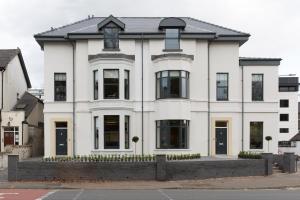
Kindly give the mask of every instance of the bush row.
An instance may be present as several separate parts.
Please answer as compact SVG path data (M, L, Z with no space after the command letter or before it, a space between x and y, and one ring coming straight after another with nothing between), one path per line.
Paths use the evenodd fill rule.
M245 151L241 151L240 153L239 151L238 158L247 159L262 159L262 155L260 153L250 152Z
M43 158L43 162L153 162L157 159L155 155L90 155L88 156L84 156L64 157L49 157ZM178 155L174 154L168 154L167 156L166 154L167 160L185 160L198 159L202 156L199 154L182 154Z

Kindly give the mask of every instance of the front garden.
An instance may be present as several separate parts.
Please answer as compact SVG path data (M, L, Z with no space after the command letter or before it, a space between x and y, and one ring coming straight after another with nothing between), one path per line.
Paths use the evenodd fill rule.
M113 154L111 155L94 155L84 156L64 157L49 157L43 158L43 162L155 162L156 160L156 155L119 155ZM202 155L198 154L167 154L165 158L169 161L182 160L187 160L200 159Z

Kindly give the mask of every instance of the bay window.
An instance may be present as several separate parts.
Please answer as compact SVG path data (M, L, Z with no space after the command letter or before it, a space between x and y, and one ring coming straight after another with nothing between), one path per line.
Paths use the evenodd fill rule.
M188 147L189 124L189 120L158 120L160 121L156 121L156 148L159 149L187 149Z
M165 71L157 72L156 75L156 99L171 98L188 98L189 96L189 73L185 71L173 70L168 70L170 71Z

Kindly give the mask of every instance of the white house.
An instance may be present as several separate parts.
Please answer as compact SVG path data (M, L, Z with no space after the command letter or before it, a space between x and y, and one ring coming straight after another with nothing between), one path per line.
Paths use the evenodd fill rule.
M0 136L1 140L0 147L1 152L7 151L6 146L17 146L29 144L30 137L36 134L35 128L39 126L39 122L43 123L43 117L42 113L43 109L43 103L38 99L26 92L31 86L30 80L26 68L20 49L0 49L0 106Z
M136 146L138 154L179 153L201 153L201 155L237 155L241 150L268 151L268 145L264 138L272 135L269 152L278 153L278 68L281 59L274 58L239 58L239 47L247 41L251 35L188 17L177 18L143 17L116 17L110 16L106 18L94 17L34 35L44 52L44 81L45 156L66 155L82 155L112 153L129 154L134 152L134 145L131 141L132 136L138 136L139 140Z

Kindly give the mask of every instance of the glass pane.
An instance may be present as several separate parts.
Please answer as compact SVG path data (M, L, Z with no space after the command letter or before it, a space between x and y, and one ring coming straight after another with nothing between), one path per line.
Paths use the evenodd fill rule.
M180 47L179 43L179 39L165 39L165 46L166 44L165 48L168 49L179 49Z
M99 117L97 116L95 117L94 118L94 148L97 149L99 148L99 122L100 124L99 119Z
M186 78L182 78L181 81L181 97L187 98L187 79Z
M104 78L116 78L114 79L119 78L119 70L104 70Z
M125 149L129 149L129 143L130 145L129 140L129 135L130 127L129 128L130 124L129 118L130 120L129 116L125 116Z
M227 122L225 121L216 121L215 126L218 127L227 127Z
M119 47L119 40L118 35L119 29L117 28L105 28L104 31L104 48L107 49L105 48L111 49L115 49Z
M56 122L56 128L67 128L67 122Z
M107 149L119 149L119 116L104 116L104 148Z
M104 75L104 98L113 99L118 99L119 97L119 70L105 70L103 71Z
M93 75L95 76L93 76L94 80L94 100L97 100L98 98L98 70L95 70Z
M252 75L252 100L257 101L262 101L263 99L263 75L261 74L256 74Z
M160 98L160 79L157 79L156 82L156 97L159 98Z
M263 122L250 122L250 149L263 149Z
M180 75L180 71L170 71L170 77L179 77Z
M124 71L124 77L125 75L124 80L124 97L125 99L129 99L129 71L127 70Z
M167 29L165 30L166 34L166 38L179 38L179 29Z
M170 77L170 97L180 97L180 78L178 77Z
M162 77L167 77L168 75L168 71L164 71L160 74L162 74Z

